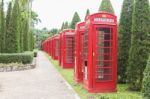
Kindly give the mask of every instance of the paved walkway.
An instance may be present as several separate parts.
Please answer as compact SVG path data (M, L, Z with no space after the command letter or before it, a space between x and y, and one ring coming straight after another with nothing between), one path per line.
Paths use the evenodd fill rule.
M39 52L38 54L37 65L36 69L24 71L10 72L0 73L0 99L77 99L77 95L76 94L66 83L62 77L44 55L42 52Z

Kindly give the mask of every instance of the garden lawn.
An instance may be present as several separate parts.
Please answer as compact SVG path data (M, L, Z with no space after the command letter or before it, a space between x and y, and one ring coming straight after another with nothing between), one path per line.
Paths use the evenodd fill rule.
M126 84L118 84L118 92L114 93L89 93L83 88L82 84L76 84L74 81L74 70L72 69L63 69L58 65L58 61L55 61L51 59L51 57L46 54L50 61L52 62L55 67L60 73L64 78L72 87L77 93L81 98L82 99L142 99L142 94L139 92L135 92L127 91L128 85Z

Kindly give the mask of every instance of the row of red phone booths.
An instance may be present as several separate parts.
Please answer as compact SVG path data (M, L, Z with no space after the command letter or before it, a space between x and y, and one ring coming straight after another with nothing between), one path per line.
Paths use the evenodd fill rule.
M90 15L85 18L85 22L81 22L76 24L76 26L75 30L69 29L64 30L57 34L47 39L42 43L42 47L44 51L48 53L54 60L58 60L59 64L63 69L68 68L73 68L74 70L74 79L76 83L83 83L84 88L88 90L88 92L116 92L117 90L117 85L116 87L117 81L117 17L114 15L108 13L102 12L101 13L97 13Z

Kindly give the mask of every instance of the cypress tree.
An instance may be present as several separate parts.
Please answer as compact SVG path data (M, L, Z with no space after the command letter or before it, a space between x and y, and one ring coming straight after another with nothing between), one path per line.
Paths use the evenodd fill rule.
M27 50L31 51L32 49L32 39L31 41L32 37L31 35L33 34L30 32L29 31L28 41L29 45L28 43L29 49Z
M143 99L150 99L150 57L149 57L146 68L145 67L144 73L143 84L142 82L143 86L142 84L143 88L142 86Z
M86 15L86 16L90 14L90 10L88 9L87 8Z
M12 10L12 14L10 24L10 31L9 35L10 33L9 37L11 42L9 43L10 53L15 53L20 52L20 35L19 31L20 33L19 28L20 15L21 13L20 14L19 4L18 0L15 0L13 9Z
M118 57L119 61L119 66L117 67L119 67L118 71L119 75L119 82L121 83L125 83L126 81L127 76L126 75L126 69L128 65L129 49L130 49L131 41L131 36L132 30L131 32L132 28L131 29L132 25L132 20L133 6L134 0L124 0L122 8L121 17L120 15L119 31L119 59Z
M70 26L68 26L68 22L65 22L64 27L64 29L66 29Z
M10 31L10 25L11 17L12 7L12 3L10 2L8 7L6 19L6 29L5 42L6 46L10 46L11 39L12 39L10 35L12 35L12 33ZM5 47L5 52L7 53L11 52L11 48L7 47Z
M25 20L21 15L20 28L20 52L23 52L24 50L23 42L24 32L24 24L25 26L24 21Z
M61 28L62 31L64 28L64 23L63 21Z
M115 14L114 11L113 7L110 0L102 0L101 4L99 8L99 11L106 12L110 13Z
M5 21L4 8L4 0L2 0L1 7L1 13L0 11L1 15L1 35L2 33L1 38L2 42L0 43L2 43L1 46L2 50L1 48L1 52L5 52L5 29L6 31L5 26Z
M149 52L150 46L150 17L149 0L135 0L135 3L133 13L132 29L131 42L131 46L129 54L129 66L127 68L127 75L129 83L129 89L134 90L140 90L142 85L143 73L144 70L146 66Z
M75 27L76 23L81 21L81 20L77 12L75 12L73 17L71 23L70 27L73 29L75 29Z
M2 33L2 28L1 30L2 26L2 22L1 18L2 14L1 16L2 8L2 0L0 3L0 54L2 51L2 38L3 34Z
M23 37L23 47L24 51L28 51L29 49L29 22L26 18L24 25L24 27L23 32L24 30Z

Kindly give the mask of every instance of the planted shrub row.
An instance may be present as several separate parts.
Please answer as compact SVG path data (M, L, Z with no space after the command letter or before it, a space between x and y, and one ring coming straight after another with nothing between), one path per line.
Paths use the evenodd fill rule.
M8 54L10 53L4 53L0 54L0 63L7 63L5 64L10 63L19 63L28 64L32 62L33 58L33 52L26 52L24 53L14 53Z

